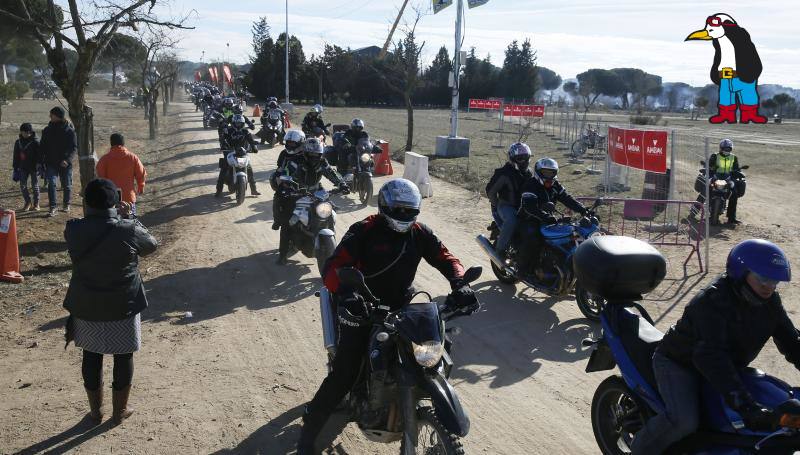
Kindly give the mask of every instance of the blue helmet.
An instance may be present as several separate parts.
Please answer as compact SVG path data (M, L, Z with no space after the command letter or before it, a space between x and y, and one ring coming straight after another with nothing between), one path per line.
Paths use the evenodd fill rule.
M787 282L791 280L791 271L789 261L784 252L776 245L769 241L761 239L751 239L740 242L730 252L727 259L726 268L727 275L736 280L743 280L748 272L752 272L765 279L778 282Z

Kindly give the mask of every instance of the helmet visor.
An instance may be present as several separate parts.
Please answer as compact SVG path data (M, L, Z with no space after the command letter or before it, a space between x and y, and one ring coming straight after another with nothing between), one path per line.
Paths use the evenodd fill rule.
M418 209L403 207L396 207L392 208L387 208L384 213L388 216L396 220L404 222L410 222L414 220L418 215L420 211Z
M528 166L526 165L528 165L530 161L530 155L526 155L522 154L524 155L518 155L513 157L512 160L515 164Z
M540 169L538 172L543 179L550 180L554 179L557 175L558 171L554 169L549 169L543 168L545 169Z
M778 287L779 281L765 277L755 272L751 271L750 273L757 282L764 286Z

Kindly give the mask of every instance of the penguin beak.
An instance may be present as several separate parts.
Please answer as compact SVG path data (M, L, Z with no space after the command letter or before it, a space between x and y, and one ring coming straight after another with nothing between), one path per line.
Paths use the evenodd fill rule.
M692 33L685 39L685 41L694 40L712 40L712 39L707 30L703 29L704 30L699 30Z

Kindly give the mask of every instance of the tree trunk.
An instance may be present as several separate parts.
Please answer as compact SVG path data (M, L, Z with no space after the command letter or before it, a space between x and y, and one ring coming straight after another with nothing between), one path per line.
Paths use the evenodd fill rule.
M148 110L149 140L155 140L157 133L157 122L156 118L157 114L156 101L153 96L149 96L147 100Z
M81 188L81 194L88 183L96 177L96 164L97 160L94 149L94 135L93 112L91 107L85 105L83 94L79 94L79 98L70 100L69 101L70 118L74 126L76 132L78 149L77 153L78 167L80 176Z
M162 112L164 117L166 118L168 114L168 109L170 93L169 87L165 82L164 87L164 92L162 98Z
M117 66L115 62L112 62L112 89L116 88L117 73L116 68L117 70Z
M411 97L409 93L404 93L404 99L407 112L407 138L405 148L406 151L412 151L413 140L414 126L414 114L412 102Z

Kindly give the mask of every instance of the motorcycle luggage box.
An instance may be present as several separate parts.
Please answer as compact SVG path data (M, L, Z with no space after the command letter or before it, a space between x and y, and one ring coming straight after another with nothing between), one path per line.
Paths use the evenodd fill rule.
M591 293L599 295L609 300L639 300L641 296L655 289L666 275L666 261L662 254L648 243L630 237L618 236L596 236L588 239L577 248L573 257L573 264L577 280L582 288Z

